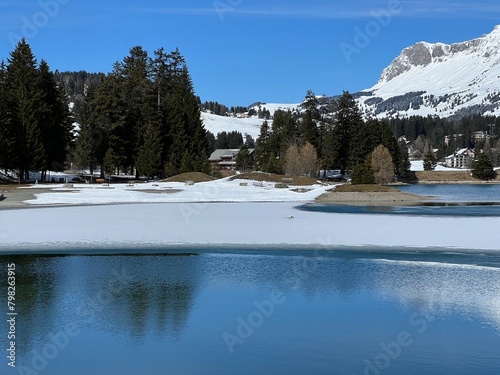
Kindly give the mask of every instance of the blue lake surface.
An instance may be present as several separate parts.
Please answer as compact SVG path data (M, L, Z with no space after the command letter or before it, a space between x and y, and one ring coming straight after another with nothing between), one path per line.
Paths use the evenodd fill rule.
M53 375L124 374L397 374L417 375L428 374L500 374L500 264L496 258L486 267L479 265L483 256L470 254L461 265L443 254L437 255L374 253L370 256L358 251L306 253L296 256L292 251L269 255L262 249L256 249L252 255L234 251L227 254L206 253L188 256L146 255L0 256L2 283L1 301L6 301L6 264L15 262L17 271L16 297L18 316L16 328L17 369L8 368L5 354L0 361L1 374L48 374ZM7 320L2 318L0 326L2 353L6 348Z
M439 201L456 202L500 202L500 184L418 184L414 185L406 185L397 187L400 191L427 196L432 196Z
M429 184L427 185L410 185L398 186L397 188L403 192L411 193L429 197L429 200L405 205L383 206L372 205L368 206L360 206L340 204L307 204L298 206L298 209L307 211L352 214L373 214L396 215L435 216L464 217L496 217L500 216L500 185L496 184Z

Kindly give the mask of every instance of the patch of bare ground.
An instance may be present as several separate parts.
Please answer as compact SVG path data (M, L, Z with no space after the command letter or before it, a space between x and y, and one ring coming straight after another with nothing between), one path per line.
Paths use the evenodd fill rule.
M489 181L484 181L474 178L471 174L471 170L465 171L423 171L415 172L414 180L411 182L424 183L500 183L500 175L497 176L496 179Z
M215 180L215 178L204 173L198 172L187 172L189 173L184 173L174 176L168 178L162 181L163 182L179 182L183 183L187 181L191 181L195 183L213 181Z
M230 178L231 181L238 179L258 181L262 181L276 183L284 183L288 185L303 186L308 186L313 185L318 183L318 179L306 177L288 176L284 175L267 173L263 172L250 172L237 175Z
M36 199L35 194L47 193L53 190L49 188L26 189L20 188L16 185L2 185L0 188L0 193L3 193L4 198L0 202L0 209L5 208L10 208L25 207L30 206L23 201ZM29 185L21 185L21 187L29 187Z
M410 204L430 199L429 197L422 196L408 193L404 193L395 188L386 186L376 185L355 185L345 184L343 185L339 185L332 189L328 192L316 198L316 202L321 203L328 203L347 204L354 205L358 204L363 205L397 205Z

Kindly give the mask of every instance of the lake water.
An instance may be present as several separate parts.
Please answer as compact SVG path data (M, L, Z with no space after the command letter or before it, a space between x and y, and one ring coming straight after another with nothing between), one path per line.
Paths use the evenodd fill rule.
M400 191L427 196L433 196L437 201L458 202L485 202L500 203L500 184L417 184L415 185L406 185L397 187Z
M378 254L369 257L355 251L314 253L267 255L264 249L255 249L255 255L237 253L178 256L155 255L135 256L0 256L0 274L6 275L7 263L15 263L17 272L16 306L18 313L16 328L17 369L8 368L5 354L7 326L5 315L0 326L2 351L1 374L97 375L104 374L353 374L493 374L500 374L500 271L498 260L489 263L489 267L473 265L474 257L460 265L428 254L423 262L416 255L404 254L394 257ZM3 277L1 301L6 301L6 277Z
M192 249L192 254L166 255L119 255L120 250L99 256L74 253L70 256L30 255L0 255L2 320L0 318L1 374L48 375L224 374L321 375L325 374L462 375L498 375L500 371L500 256L492 253L452 252L436 249L398 251L394 249L341 249L316 251L257 248L245 251L227 249ZM391 208L306 205L299 209L324 211L333 207L346 213L472 216L497 216L500 190L498 185L458 186L419 185L400 188L413 193L436 196L435 205ZM7 335L12 326L7 321L7 270L10 263L16 264L16 320L15 327L16 369L9 367ZM148 249L137 249L137 253L148 253Z
M413 203L408 205L380 206L373 205L367 206L356 206L329 204L307 204L299 206L298 208L305 211L338 213L351 214L373 214L396 215L437 216L460 217L496 217L500 216L500 184L426 184L422 185L406 185L397 187L400 191L430 197L428 201Z

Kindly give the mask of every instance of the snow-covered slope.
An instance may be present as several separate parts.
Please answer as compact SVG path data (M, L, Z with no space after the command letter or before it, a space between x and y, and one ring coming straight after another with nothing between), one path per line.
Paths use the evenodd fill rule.
M500 114L500 26L496 26L492 32L474 40L454 44L432 43L421 42L405 49L383 72L378 83L370 89L363 91L366 95L359 99L360 105L366 115L381 117L415 115L436 115L444 117L462 113L491 113Z
M246 118L242 118L221 116L209 113L203 112L202 111L201 116L205 129L217 136L217 133L237 131L243 134L243 135L248 134L252 136L256 140L260 132L260 128L264 120L256 117Z
M201 117L203 121L205 129L216 135L219 133L224 132L238 131L244 135L248 134L252 136L252 138L257 139L264 120L256 116L248 117L233 117L221 116L206 112L202 112ZM300 104L261 103L252 107L256 111L265 109L269 111L272 117L276 111L278 110L293 111L299 109ZM272 120L268 120L269 125L272 125Z

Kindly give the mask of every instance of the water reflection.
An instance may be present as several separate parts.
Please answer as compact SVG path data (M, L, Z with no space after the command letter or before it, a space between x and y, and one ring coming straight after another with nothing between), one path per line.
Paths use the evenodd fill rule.
M18 338L17 342L20 354L26 354L37 348L43 348L49 340L48 335L63 331L67 323L75 324L80 332L93 331L109 333L138 343L152 336L162 339L166 337L179 337L188 322L190 312L195 302L200 280L199 263L196 257L155 256L137 257L118 256L100 257L47 257L23 256L21 257L9 257L9 262L15 262L18 271L17 282L17 306L22 323L18 325ZM6 262L0 262L2 269L6 268Z
M152 373L291 374L307 373L330 374L334 368L339 373L363 373L365 358L373 359L380 351L380 342L394 339L403 330L409 330L416 342L397 362L398 366L383 373L422 374L422 368L433 368L435 373L442 373L444 357L447 366L455 360L446 350L447 345L460 345L457 349L465 353L458 362L463 374L475 367L477 355L490 356L478 365L488 369L499 363L492 344L500 340L500 268L438 263L432 253L426 253L424 261L414 261L409 254L401 254L402 259L386 260L383 256L358 252L343 255L299 256L287 251L282 255L210 254L195 256L127 256L9 257L9 262L15 261L19 271L19 309L22 321L18 343L20 361L27 365L32 363L34 351L43 352L49 333L60 332L69 323L77 325L79 332L62 355L50 361L50 374L70 374L105 373L103 369L117 366L120 374ZM284 301L238 346L235 355L230 354L222 337L223 332L236 333L238 317L246 318L256 310L254 301L263 301L276 289L284 295ZM421 336L410 323L412 314L435 317L434 329ZM456 335L463 335L463 321L470 322L466 340L456 343ZM104 353L99 359L102 372L96 370L97 364L86 359ZM0 267L5 270L6 260L0 256Z

